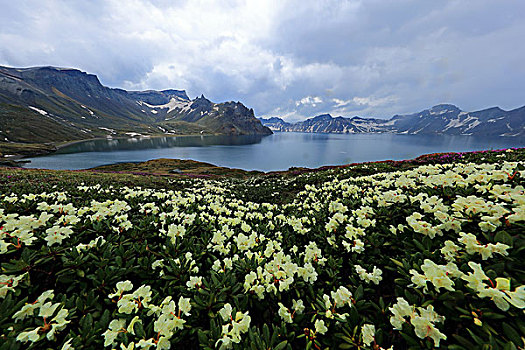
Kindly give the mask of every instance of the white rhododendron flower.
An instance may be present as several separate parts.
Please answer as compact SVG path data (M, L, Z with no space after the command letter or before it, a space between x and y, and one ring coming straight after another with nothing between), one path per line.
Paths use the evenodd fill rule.
M328 329L325 325L325 324L324 320L319 320L319 319L315 321L315 329L316 333L323 334L325 334L328 330Z
M2 331L1 338L8 346L69 349L90 333L89 324L98 325L102 316L107 328L100 331L92 346L111 349L167 349L183 346L228 348L243 348L266 337L262 324L267 322L272 342L261 346L303 345L324 348L330 344L381 349L393 339L403 347L408 337L384 337L396 329L433 347L458 345L452 330L461 328L474 346L490 343L490 338L503 333L506 342L515 342L512 330L520 332L515 323L525 308L525 286L520 283L519 264L523 238L520 229L525 221L525 173L522 161L506 161L507 157L517 158L513 152L498 152L483 155L493 163L479 163L481 158L464 155L447 164L447 155L432 155L430 164L424 157L411 163L385 162L318 171L300 171L292 176L258 175L241 180L227 177L210 179L166 177L140 188L106 183L86 185L76 173L73 185L42 181L42 190L21 180L5 186L0 198L0 255L3 261L0 277L0 298L12 323ZM300 330L302 344L281 335L281 328ZM379 309L386 310L387 324L374 318ZM505 316L504 323L490 317L490 312ZM253 312L265 311L252 323ZM6 169L7 173L24 174L22 170ZM100 293L106 294L106 300L100 300ZM56 290L44 290L53 284ZM342 341L336 334L346 334Z
M371 282L377 285L379 284L379 283L382 279L382 271L374 265L373 271L369 273L363 268L359 265L355 265L354 267L360 278L360 279L365 281L369 283Z
M374 341L375 333L375 326L371 324L364 324L362 327L361 331L362 335L362 340L365 345L368 346Z
M418 337L423 339L428 337L432 339L436 347L439 347L440 341L448 338L435 327L435 323L444 323L444 317L435 313L431 304L426 309L421 307L410 306L404 298L398 297L397 302L394 306L388 309L394 314L389 320L396 330L401 330L403 325L406 321L407 317L414 328L415 332Z

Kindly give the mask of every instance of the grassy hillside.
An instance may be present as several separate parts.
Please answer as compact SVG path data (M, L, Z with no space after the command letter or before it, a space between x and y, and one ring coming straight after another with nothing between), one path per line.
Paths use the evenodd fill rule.
M204 177L226 175L232 177L246 177L252 175L261 174L257 171L246 171L239 169L234 169L216 166L212 164L189 160L167 159L157 159L149 161L134 163L119 163L101 166L92 169L93 171L102 172L108 172L126 174L138 174L165 175L178 174L182 176L199 176Z
M8 104L0 103L0 141L7 141L22 143L44 143L53 140L57 142L86 138L90 137L76 128L63 122L61 123L51 117L47 117L29 109Z
M184 91L177 90L149 91L127 91L103 86L95 75L85 73L75 69L65 69L52 67L13 68L0 66L0 153L5 142L21 143L20 150L24 151L24 143L59 143L63 141L83 140L98 137L126 137L127 133L137 133L151 136L159 134L167 135L180 134L253 134L269 135L271 131L265 127L256 119L252 110L239 103L231 102L216 104L204 98L190 100ZM170 109L174 115L168 116Z
M172 348L294 349L298 348L425 349L516 349L524 347L525 272L522 265L525 240L524 149L460 154L434 154L403 162L382 162L316 169L295 169L282 173L260 174L241 178L189 172L180 174L148 175L163 164L138 165L146 172L136 175L133 163L114 170L129 174L86 171L0 170L0 267L0 349L167 349Z

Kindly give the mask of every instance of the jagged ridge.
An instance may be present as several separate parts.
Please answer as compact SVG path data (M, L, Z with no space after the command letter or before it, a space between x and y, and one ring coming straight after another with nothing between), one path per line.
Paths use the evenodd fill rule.
M385 133L408 134L438 134L492 136L525 136L525 107L518 108L510 111L503 110L498 107L472 112L466 112L451 104L441 104L417 113L405 115L396 115L387 120L375 118L369 118L355 117L351 118L339 117L333 117L329 114L324 114L295 123L289 123L276 117L266 119L261 118L262 123L274 131L295 132L349 133Z
M184 90L165 90L129 91L107 87L102 85L96 75L86 73L76 69L49 67L13 68L0 66L0 140L20 142L50 142L106 136L113 137L121 135L152 134L218 133L231 134L271 134L270 130L262 125L255 117L253 111L240 103L229 102L216 104L202 97L191 101Z

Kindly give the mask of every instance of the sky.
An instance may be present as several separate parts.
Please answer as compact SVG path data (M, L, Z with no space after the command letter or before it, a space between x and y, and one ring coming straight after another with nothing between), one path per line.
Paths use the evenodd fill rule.
M469 112L497 105L506 110L525 106L525 0L258 0L251 1L231 0L215 1L193 0L108 0L73 1L63 0L0 0L0 65L23 67L46 65L77 68L96 75L104 85L132 90L159 89L184 89L192 99L203 94L213 102L240 101L253 108L257 117L278 116L290 122L325 113L349 117L356 116L387 118L393 115L417 112L440 103L451 103Z

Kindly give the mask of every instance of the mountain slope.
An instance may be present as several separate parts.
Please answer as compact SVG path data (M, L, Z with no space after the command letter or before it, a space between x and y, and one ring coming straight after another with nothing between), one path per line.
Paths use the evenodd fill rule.
M525 136L525 106L508 112L496 107L474 112L466 112L453 105L447 104L442 104L417 113L405 115L396 115L387 120L382 119L357 117L349 118L339 117L335 118L328 114L324 114L295 123L288 123L281 119L275 117L267 119L261 118L262 123L274 131L316 132L331 133L360 133L367 132L409 134L438 134L461 135L496 136Z
M34 143L44 143L53 140L57 142L67 141L73 139L81 139L86 137L86 132L83 131L56 120L52 117L43 115L35 110L25 108L8 104L0 103L0 116L8 115L9 117L0 117L0 141L10 141L15 140L19 142Z
M106 136L116 136L128 134L179 134L199 132L204 133L248 134L271 134L270 130L262 125L254 116L252 112L238 102L237 113L233 113L226 107L229 103L217 104L209 101L198 110L210 113L217 108L211 120L204 119L195 110L202 104L198 99L191 101L183 90L143 91L128 91L103 86L95 75L85 73L75 69L67 69L52 67L14 68L0 67L0 139L17 142L52 142ZM189 108L177 108L183 105ZM172 117L176 112L177 118Z

